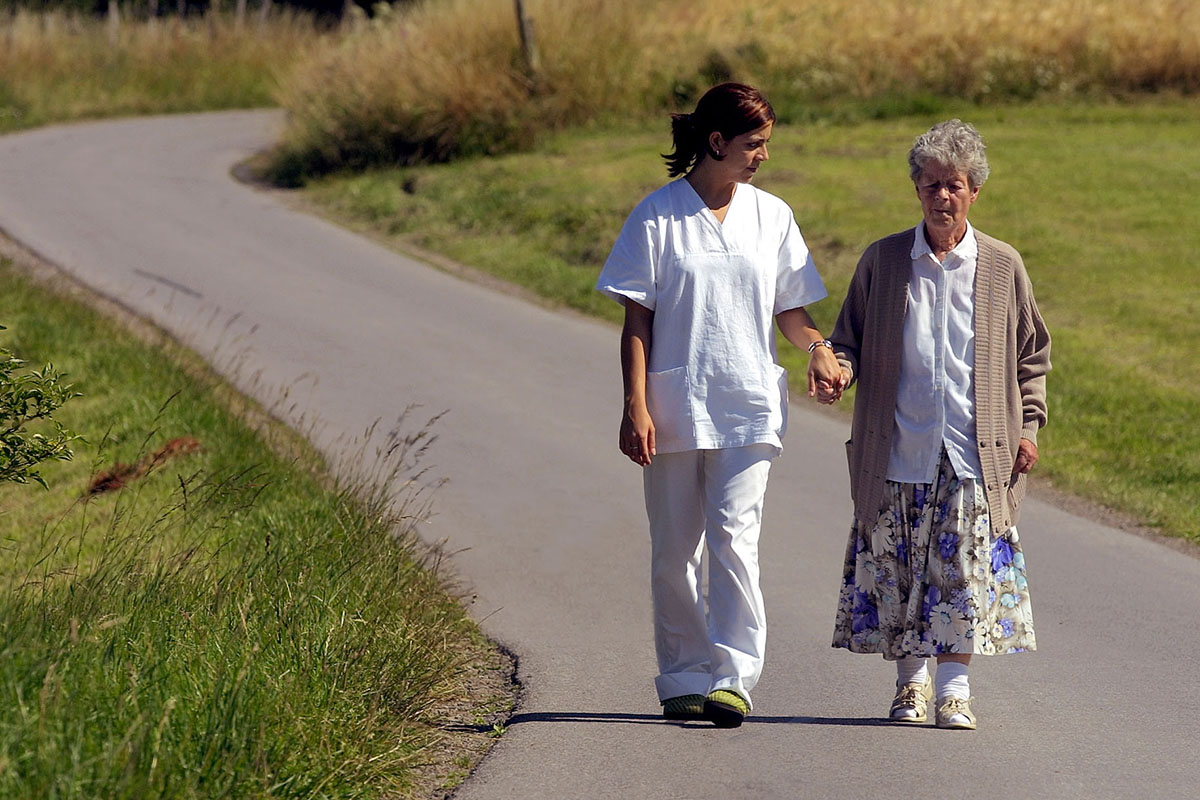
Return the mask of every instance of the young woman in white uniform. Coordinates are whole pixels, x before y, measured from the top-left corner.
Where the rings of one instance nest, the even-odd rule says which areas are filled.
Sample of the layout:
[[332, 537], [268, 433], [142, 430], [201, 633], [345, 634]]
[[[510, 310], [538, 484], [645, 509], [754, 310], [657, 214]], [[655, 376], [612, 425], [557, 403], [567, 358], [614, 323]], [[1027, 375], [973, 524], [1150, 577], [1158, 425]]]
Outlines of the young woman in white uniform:
[[[620, 348], [625, 394], [618, 447], [642, 468], [652, 547], [652, 593], [659, 674], [655, 686], [667, 720], [707, 719], [722, 727], [737, 727], [751, 708], [750, 693], [762, 672], [766, 618], [759, 584], [758, 541], [769, 463], [781, 450], [787, 415], [787, 375], [775, 357], [774, 322], [790, 342], [810, 352], [809, 395], [840, 380], [840, 366], [804, 307], [827, 296], [789, 206], [749, 183], [765, 160], [775, 117], [767, 100], [752, 87], [728, 82], [709, 89], [691, 114], [673, 115], [674, 152], [667, 156], [669, 177], [683, 176], [647, 196], [629, 216], [598, 280], [597, 288], [626, 307]], [[700, 594], [700, 563], [708, 548], [708, 597]]]

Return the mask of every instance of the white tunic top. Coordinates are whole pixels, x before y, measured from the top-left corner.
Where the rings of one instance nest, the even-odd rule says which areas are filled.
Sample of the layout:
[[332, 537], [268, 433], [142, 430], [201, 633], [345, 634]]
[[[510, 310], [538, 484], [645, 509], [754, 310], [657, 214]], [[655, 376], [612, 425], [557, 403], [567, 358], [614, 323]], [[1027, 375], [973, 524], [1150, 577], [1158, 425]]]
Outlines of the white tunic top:
[[810, 304], [827, 295], [790, 208], [781, 200], [748, 184], [738, 184], [722, 225], [685, 179], [676, 180], [653, 192], [638, 205], [627, 220], [597, 282], [597, 289], [621, 303], [632, 300], [655, 312], [647, 378], [647, 401], [660, 453], [736, 447], [764, 443], [780, 448], [786, 427], [787, 376], [776, 357], [774, 316], [782, 311]]
[[911, 253], [912, 263], [904, 325], [900, 375], [888, 479], [896, 482], [929, 483], [935, 479], [938, 458], [943, 445], [958, 477], [979, 479], [982, 473], [976, 444], [973, 395], [974, 345], [974, 287], [979, 244], [968, 221], [965, 237], [938, 263], [926, 241], [923, 222], [917, 226]]

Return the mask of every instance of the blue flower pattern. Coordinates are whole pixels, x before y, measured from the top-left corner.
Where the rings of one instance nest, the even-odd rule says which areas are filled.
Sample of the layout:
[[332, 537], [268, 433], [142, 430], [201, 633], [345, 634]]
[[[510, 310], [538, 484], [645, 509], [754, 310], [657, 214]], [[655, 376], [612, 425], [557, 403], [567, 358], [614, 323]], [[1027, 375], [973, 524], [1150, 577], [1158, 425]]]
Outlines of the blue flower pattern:
[[992, 568], [994, 572], [1000, 572], [1002, 568], [1008, 567], [1013, 561], [1013, 550], [1010, 542], [1003, 537], [1001, 537], [994, 542], [991, 553], [991, 558]]
[[1024, 558], [1015, 527], [993, 537], [985, 495], [979, 481], [958, 479], [944, 454], [935, 483], [922, 485], [888, 482], [886, 504], [873, 524], [854, 524], [848, 544], [833, 645], [864, 653], [881, 653], [888, 659], [944, 653], [1002, 654], [1036, 649]]
[[855, 590], [853, 610], [853, 628], [857, 633], [878, 627], [878, 613], [873, 598], [865, 592]]
[[941, 557], [945, 561], [952, 559], [957, 551], [960, 538], [956, 532], [951, 531], [947, 531], [942, 533], [939, 538], [940, 552]]
[[938, 605], [941, 601], [941, 593], [939, 588], [934, 585], [929, 585], [925, 594], [922, 612], [923, 616], [927, 618], [929, 617], [934, 606]]

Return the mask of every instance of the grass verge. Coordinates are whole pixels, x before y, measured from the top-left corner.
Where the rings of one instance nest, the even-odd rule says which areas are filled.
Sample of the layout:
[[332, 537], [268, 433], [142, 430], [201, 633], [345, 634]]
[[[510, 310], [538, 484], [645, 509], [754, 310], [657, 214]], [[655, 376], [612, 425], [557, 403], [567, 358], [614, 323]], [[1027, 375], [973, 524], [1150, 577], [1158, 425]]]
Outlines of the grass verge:
[[[195, 359], [152, 330], [139, 340], [119, 324], [59, 292], [49, 293], [0, 260], [6, 346], [33, 364], [52, 360], [84, 394], [61, 410], [62, 421], [89, 438], [74, 461], [45, 467], [49, 488], [0, 485], [0, 720], [0, 796], [7, 798], [279, 797], [440, 797], [463, 779], [489, 742], [487, 731], [512, 705], [510, 665], [471, 623], [436, 552], [418, 544], [414, 533], [430, 498], [419, 458], [437, 431], [412, 419], [402, 422], [374, 468], [331, 479], [304, 441], [245, 401]], [[164, 451], [168, 456], [118, 490], [87, 495], [94, 476]]]
[[[988, 142], [992, 174], [971, 214], [976, 226], [1017, 246], [1024, 256], [1054, 339], [1054, 369], [1049, 380], [1051, 425], [1043, 432], [1040, 471], [1059, 488], [1128, 514], [1166, 533], [1200, 541], [1200, 512], [1193, 499], [1200, 482], [1200, 301], [1192, 290], [1191, 255], [1200, 245], [1189, 198], [1200, 172], [1200, 104], [1195, 100], [1163, 98], [1119, 103], [947, 108], [939, 113], [862, 122], [779, 126], [758, 184], [792, 204], [831, 293], [813, 313], [822, 328], [829, 329], [860, 251], [875, 238], [916, 224], [920, 214], [904, 160], [913, 138], [933, 122], [956, 113], [978, 125]], [[574, 131], [557, 135], [531, 153], [378, 171], [317, 181], [304, 192], [307, 200], [341, 222], [391, 242], [433, 250], [577, 309], [615, 320], [620, 308], [591, 291], [595, 276], [627, 213], [643, 195], [666, 180], [659, 153], [670, 149], [665, 120], [640, 129]], [[786, 346], [782, 358], [795, 377], [803, 374], [803, 360]]]

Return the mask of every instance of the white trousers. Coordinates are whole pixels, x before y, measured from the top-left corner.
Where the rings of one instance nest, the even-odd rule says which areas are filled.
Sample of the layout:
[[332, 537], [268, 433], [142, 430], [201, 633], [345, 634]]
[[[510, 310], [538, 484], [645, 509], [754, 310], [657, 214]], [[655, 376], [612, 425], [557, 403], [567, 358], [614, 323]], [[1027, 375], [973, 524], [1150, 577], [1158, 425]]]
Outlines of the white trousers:
[[[660, 701], [687, 694], [705, 694], [718, 689], [734, 690], [748, 700], [762, 670], [766, 632], [765, 610], [759, 583], [758, 547], [764, 498], [770, 465], [778, 450], [771, 445], [762, 444], [736, 448], [658, 454], [644, 470], [644, 485], [652, 548], [652, 588], [656, 650], [659, 670], [656, 687]], [[701, 595], [701, 556], [708, 547], [708, 597]]]

